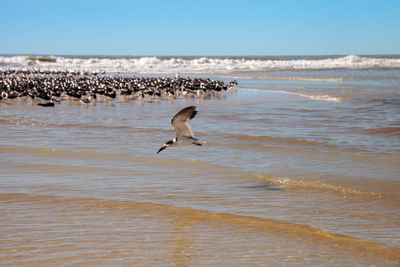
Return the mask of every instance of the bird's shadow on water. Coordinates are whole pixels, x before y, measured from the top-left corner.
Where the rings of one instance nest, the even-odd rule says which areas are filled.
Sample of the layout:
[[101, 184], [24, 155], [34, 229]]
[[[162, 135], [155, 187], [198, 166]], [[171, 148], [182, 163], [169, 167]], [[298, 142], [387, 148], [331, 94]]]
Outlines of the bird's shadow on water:
[[263, 185], [257, 185], [241, 186], [238, 188], [253, 189], [260, 190], [273, 191], [282, 192], [286, 192], [286, 190], [282, 188], [277, 187], [272, 184], [265, 184]]

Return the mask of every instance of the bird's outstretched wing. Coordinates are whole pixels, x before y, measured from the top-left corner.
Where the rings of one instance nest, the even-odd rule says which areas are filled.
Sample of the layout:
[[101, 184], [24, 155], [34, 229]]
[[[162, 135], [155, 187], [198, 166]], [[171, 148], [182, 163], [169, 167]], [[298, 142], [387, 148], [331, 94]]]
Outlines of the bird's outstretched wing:
[[189, 120], [190, 120], [195, 117], [197, 113], [196, 108], [195, 106], [190, 106], [183, 109], [176, 114], [171, 121], [172, 126], [173, 126], [176, 131], [176, 137], [185, 137], [194, 138], [194, 134], [190, 125], [189, 124]]

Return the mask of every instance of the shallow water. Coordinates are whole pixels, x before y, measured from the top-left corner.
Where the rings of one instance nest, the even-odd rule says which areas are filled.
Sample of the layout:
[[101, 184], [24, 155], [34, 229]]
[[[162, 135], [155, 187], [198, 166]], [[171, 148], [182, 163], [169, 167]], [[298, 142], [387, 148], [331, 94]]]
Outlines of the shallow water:
[[[63, 102], [54, 108], [44, 108], [23, 103], [0, 104], [0, 204], [2, 215], [0, 219], [0, 263], [7, 265], [56, 265], [65, 264], [88, 265], [244, 265], [396, 265], [400, 263], [400, 141], [400, 70], [313, 70], [194, 75], [226, 80], [238, 79], [238, 92], [223, 99], [199, 100], [191, 99], [165, 100], [151, 103], [138, 101], [112, 104], [78, 105]], [[175, 134], [170, 123], [172, 116], [182, 108], [190, 105], [197, 105], [199, 113], [191, 124], [198, 138], [208, 142], [205, 146], [170, 147], [156, 156], [157, 149]]]

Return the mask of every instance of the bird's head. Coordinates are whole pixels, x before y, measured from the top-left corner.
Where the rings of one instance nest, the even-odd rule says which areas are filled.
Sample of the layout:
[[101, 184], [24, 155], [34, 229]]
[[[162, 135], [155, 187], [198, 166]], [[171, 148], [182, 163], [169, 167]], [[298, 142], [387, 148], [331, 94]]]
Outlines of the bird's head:
[[158, 151], [156, 154], [160, 153], [162, 151], [168, 147], [168, 145], [164, 144]]
[[177, 139], [172, 139], [174, 140], [170, 140], [164, 143], [162, 147], [160, 148], [156, 154], [160, 153], [162, 151], [168, 147], [168, 146], [173, 144], [177, 141], [174, 141]]

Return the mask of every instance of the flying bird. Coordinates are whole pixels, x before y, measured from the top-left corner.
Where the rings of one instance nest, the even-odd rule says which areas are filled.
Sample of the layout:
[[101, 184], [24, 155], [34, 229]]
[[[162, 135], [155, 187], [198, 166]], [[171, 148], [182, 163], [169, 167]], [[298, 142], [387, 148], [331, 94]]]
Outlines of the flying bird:
[[171, 123], [174, 128], [176, 132], [176, 136], [175, 138], [164, 143], [162, 147], [158, 150], [157, 154], [165, 149], [170, 146], [187, 145], [192, 145], [202, 146], [203, 142], [196, 138], [195, 137], [192, 129], [188, 121], [192, 119], [197, 115], [197, 111], [195, 106], [190, 106], [183, 109], [176, 114], [171, 121]]

